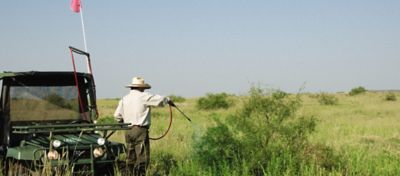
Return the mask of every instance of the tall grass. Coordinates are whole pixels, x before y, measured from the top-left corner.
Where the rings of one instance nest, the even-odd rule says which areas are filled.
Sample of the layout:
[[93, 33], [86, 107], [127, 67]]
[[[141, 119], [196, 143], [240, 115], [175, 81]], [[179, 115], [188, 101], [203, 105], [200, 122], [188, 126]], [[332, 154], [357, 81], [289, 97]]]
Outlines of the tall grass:
[[319, 119], [316, 132], [310, 136], [310, 141], [324, 143], [333, 148], [342, 154], [342, 158], [346, 159], [347, 165], [343, 172], [349, 175], [398, 175], [400, 172], [396, 166], [400, 157], [399, 153], [400, 142], [400, 138], [398, 118], [400, 116], [399, 103], [385, 100], [381, 98], [386, 93], [374, 93], [369, 92], [356, 96], [348, 96], [341, 94], [336, 95], [340, 101], [337, 106], [327, 107], [316, 104], [315, 100], [310, 99], [306, 96], [302, 97], [308, 102], [302, 107], [302, 113], [313, 114]]
[[[273, 157], [267, 166], [260, 167], [260, 175], [292, 175], [296, 173], [303, 175], [397, 175], [400, 171], [398, 167], [400, 159], [400, 136], [398, 118], [400, 114], [400, 103], [396, 101], [387, 101], [382, 98], [386, 94], [367, 92], [358, 96], [349, 96], [345, 94], [334, 94], [338, 101], [335, 106], [328, 106], [320, 104], [318, 100], [308, 95], [299, 95], [302, 101], [297, 111], [297, 116], [310, 116], [315, 117], [316, 121], [315, 131], [307, 137], [310, 143], [303, 151], [314, 150], [307, 155], [310, 161], [294, 162], [295, 158], [287, 156]], [[214, 166], [205, 168], [193, 154], [194, 150], [201, 138], [207, 134], [207, 129], [217, 127], [219, 123], [226, 124], [229, 119], [239, 111], [248, 100], [249, 96], [241, 97], [228, 97], [235, 100], [235, 105], [228, 109], [222, 109], [203, 111], [196, 108], [197, 99], [190, 99], [178, 105], [183, 110], [192, 117], [193, 123], [189, 123], [175, 111], [172, 130], [163, 141], [152, 141], [152, 161], [149, 174], [167, 172], [171, 175], [217, 175], [253, 175], [250, 163], [236, 158], [234, 167], [230, 164], [231, 160], [222, 161], [221, 167]], [[157, 135], [166, 127], [168, 111], [164, 108], [153, 110], [159, 114], [153, 118], [153, 123], [150, 135]], [[287, 169], [282, 173], [282, 161], [290, 165], [298, 165], [297, 170]], [[115, 107], [117, 102], [99, 101], [100, 105]], [[328, 166], [321, 166], [321, 159]], [[100, 114], [104, 117], [108, 114]], [[329, 164], [335, 166], [329, 168]]]
[[[214, 160], [218, 161], [219, 165], [212, 165], [205, 167], [204, 163], [196, 154], [196, 149], [207, 134], [215, 135], [207, 129], [216, 129], [215, 136], [223, 136], [227, 135], [226, 140], [231, 141], [228, 134], [232, 134], [233, 139], [240, 140], [241, 132], [235, 133], [236, 128], [232, 126], [233, 121], [237, 118], [251, 98], [251, 94], [247, 96], [227, 96], [236, 103], [227, 109], [203, 110], [196, 109], [197, 99], [192, 98], [176, 104], [187, 114], [191, 117], [194, 122], [190, 123], [175, 110], [172, 128], [169, 134], [162, 140], [151, 142], [151, 164], [148, 175], [227, 175], [256, 175], [255, 171], [261, 175], [378, 175], [400, 175], [400, 166], [400, 124], [397, 120], [400, 116], [400, 101], [385, 101], [385, 93], [366, 92], [357, 96], [350, 96], [340, 93], [332, 95], [338, 99], [336, 106], [328, 106], [321, 104], [315, 96], [305, 95], [285, 95], [285, 100], [289, 99], [293, 100], [300, 99], [302, 103], [297, 106], [293, 117], [288, 119], [287, 123], [295, 121], [302, 117], [315, 117], [315, 129], [304, 136], [306, 142], [299, 155], [291, 155], [290, 148], [281, 148], [281, 152], [271, 152], [263, 158], [255, 152], [247, 154], [247, 158], [241, 155], [230, 158], [230, 152], [236, 152], [235, 145], [247, 145], [252, 143], [241, 144], [237, 142], [227, 145], [228, 153], [220, 162], [217, 155]], [[167, 108], [154, 108], [153, 113], [152, 125], [149, 136], [158, 136], [167, 128], [169, 112]], [[98, 104], [101, 118], [111, 117], [118, 103], [117, 99], [99, 100]], [[124, 143], [124, 132], [120, 131], [114, 134], [111, 139]], [[279, 133], [275, 133], [277, 139], [270, 141], [281, 144], [285, 144]], [[116, 170], [116, 175], [123, 175], [122, 170]], [[269, 158], [267, 163], [263, 162], [265, 158]], [[267, 150], [278, 151], [271, 147]], [[241, 129], [245, 129], [246, 121]], [[250, 156], [257, 159], [249, 160]], [[259, 135], [253, 139], [258, 140]], [[397, 97], [400, 93], [394, 93]], [[263, 98], [269, 97], [266, 94]], [[218, 132], [218, 128], [223, 132]], [[260, 166], [255, 170], [255, 166]]]

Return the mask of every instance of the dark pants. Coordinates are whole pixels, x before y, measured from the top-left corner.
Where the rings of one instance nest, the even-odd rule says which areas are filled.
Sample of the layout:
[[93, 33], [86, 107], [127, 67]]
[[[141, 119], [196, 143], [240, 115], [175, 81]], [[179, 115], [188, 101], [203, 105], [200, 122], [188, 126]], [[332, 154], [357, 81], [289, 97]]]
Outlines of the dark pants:
[[148, 133], [148, 129], [143, 127], [135, 126], [134, 126], [129, 130], [127, 131], [125, 136], [126, 140], [127, 148], [127, 164], [129, 171], [129, 173], [136, 175], [144, 175], [146, 174], [146, 170], [149, 165], [150, 159], [150, 146]]

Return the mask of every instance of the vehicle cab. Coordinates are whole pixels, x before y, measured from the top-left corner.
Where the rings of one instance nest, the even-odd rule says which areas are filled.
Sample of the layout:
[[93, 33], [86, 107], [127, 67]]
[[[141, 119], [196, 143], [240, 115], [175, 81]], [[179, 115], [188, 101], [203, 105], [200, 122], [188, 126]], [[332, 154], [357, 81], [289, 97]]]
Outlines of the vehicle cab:
[[113, 142], [108, 140], [114, 130], [123, 130], [128, 128], [127, 124], [94, 124], [98, 116], [96, 102], [95, 85], [91, 74], [72, 72], [6, 72], [0, 73], [0, 79], [2, 83], [0, 99], [0, 155], [6, 163], [14, 162], [28, 168], [39, 168], [49, 164], [52, 167], [63, 167], [80, 168], [79, 170], [95, 175], [96, 168], [111, 168], [120, 154], [124, 152], [124, 144]]

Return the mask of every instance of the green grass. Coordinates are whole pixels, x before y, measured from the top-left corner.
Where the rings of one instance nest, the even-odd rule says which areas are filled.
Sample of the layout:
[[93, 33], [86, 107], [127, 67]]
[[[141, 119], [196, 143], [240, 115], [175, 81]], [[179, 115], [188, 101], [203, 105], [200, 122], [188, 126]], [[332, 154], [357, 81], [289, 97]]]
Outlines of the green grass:
[[[337, 104], [331, 106], [321, 105], [315, 95], [307, 94], [302, 94], [301, 98], [303, 102], [298, 114], [305, 116], [314, 116], [317, 120], [316, 132], [311, 135], [308, 139], [313, 143], [321, 143], [333, 148], [335, 152], [339, 153], [345, 161], [346, 165], [340, 169], [335, 171], [329, 171], [318, 168], [314, 168], [307, 166], [302, 171], [304, 175], [395, 175], [400, 173], [400, 125], [397, 120], [400, 118], [400, 102], [396, 101], [385, 101], [386, 93], [376, 93], [369, 92], [356, 96], [350, 96], [346, 94], [335, 94], [331, 95], [338, 99]], [[190, 173], [187, 175], [197, 175], [200, 173], [204, 175], [213, 175], [213, 169], [205, 170], [201, 170], [191, 158], [191, 154], [193, 149], [193, 141], [199, 139], [205, 132], [207, 128], [216, 125], [211, 117], [217, 117], [224, 121], [226, 117], [230, 114], [236, 113], [238, 109], [245, 101], [246, 97], [229, 97], [235, 101], [234, 106], [227, 109], [213, 110], [200, 110], [196, 109], [196, 103], [197, 99], [188, 99], [183, 103], [177, 105], [190, 116], [194, 122], [188, 123], [178, 112], [174, 110], [174, 120], [171, 132], [163, 139], [159, 141], [152, 141], [151, 145], [152, 159], [151, 172], [156, 173], [163, 161], [162, 155], [168, 154], [177, 164], [171, 168], [173, 175], [186, 175], [183, 173]], [[154, 108], [154, 112], [153, 123], [150, 135], [155, 136], [160, 135], [165, 129], [168, 123], [168, 108]], [[110, 116], [117, 104], [117, 100], [101, 100], [98, 102], [100, 109], [100, 116]], [[227, 169], [225, 175], [241, 175], [234, 170]], [[120, 133], [115, 139], [121, 138], [124, 134]], [[266, 176], [274, 174], [266, 172]], [[290, 170], [286, 175], [291, 175]], [[241, 169], [247, 169], [244, 165]]]
[[[338, 100], [336, 105], [332, 106], [321, 105], [315, 95], [305, 94], [301, 94], [302, 105], [298, 113], [299, 115], [308, 116], [314, 116], [317, 120], [316, 132], [309, 135], [309, 140], [313, 143], [326, 145], [330, 147], [344, 159], [346, 164], [341, 169], [330, 171], [305, 165], [301, 172], [305, 175], [396, 175], [400, 174], [400, 130], [400, 123], [397, 122], [400, 117], [400, 102], [396, 101], [385, 101], [386, 93], [376, 93], [368, 92], [357, 96], [350, 96], [346, 94], [331, 94]], [[162, 155], [168, 154], [177, 164], [172, 166], [170, 173], [174, 175], [186, 175], [185, 173], [193, 173], [188, 175], [213, 175], [213, 168], [206, 170], [201, 170], [191, 158], [193, 150], [194, 141], [199, 139], [209, 127], [216, 126], [211, 117], [218, 118], [223, 122], [228, 115], [236, 113], [247, 97], [229, 97], [235, 101], [234, 106], [227, 109], [213, 110], [200, 110], [196, 109], [196, 105], [197, 99], [188, 99], [183, 103], [177, 105], [191, 117], [193, 122], [189, 123], [176, 111], [174, 111], [174, 120], [171, 132], [163, 139], [159, 141], [152, 141], [151, 145], [152, 159], [152, 169], [150, 172], [157, 172], [158, 166], [163, 162]], [[167, 108], [155, 108], [154, 111], [153, 123], [150, 135], [155, 136], [159, 135], [166, 128], [168, 121], [168, 112]], [[117, 100], [101, 100], [98, 102], [101, 112], [101, 117], [111, 115], [117, 104]], [[236, 170], [226, 169], [226, 175], [240, 175]], [[266, 168], [265, 175], [274, 175], [273, 169], [267, 170]], [[121, 138], [124, 134], [120, 133], [115, 139]], [[287, 171], [286, 175], [291, 175], [290, 171]], [[246, 169], [246, 165], [239, 169]], [[395, 93], [397, 97], [399, 93]]]
[[336, 95], [339, 100], [340, 100], [337, 106], [324, 106], [318, 105], [314, 100], [304, 96], [305, 101], [301, 113], [310, 114], [318, 118], [317, 133], [314, 133], [311, 139], [316, 142], [321, 142], [326, 143], [338, 149], [345, 146], [349, 146], [356, 147], [364, 145], [363, 141], [366, 139], [373, 138], [377, 140], [381, 139], [381, 144], [385, 140], [400, 137], [398, 130], [400, 126], [398, 119], [400, 116], [399, 102], [389, 102], [382, 99], [383, 94], [377, 93], [369, 93], [355, 97], [344, 95]]
[[318, 118], [317, 128], [317, 132], [310, 137], [310, 141], [327, 144], [342, 154], [348, 162], [347, 174], [352, 175], [396, 175], [400, 174], [400, 170], [398, 166], [400, 163], [400, 124], [398, 120], [400, 116], [400, 103], [393, 101], [384, 101], [385, 93], [368, 93], [355, 96], [351, 96], [340, 94], [335, 95], [339, 100], [338, 106], [324, 106], [316, 104], [316, 100], [307, 96], [303, 96], [304, 101], [304, 105], [301, 113], [307, 114], [311, 114]]
[[[329, 171], [319, 168], [305, 165], [302, 171], [302, 175], [397, 175], [400, 171], [400, 124], [398, 120], [400, 116], [400, 101], [385, 101], [386, 93], [367, 92], [356, 96], [350, 96], [346, 94], [332, 94], [337, 100], [337, 104], [330, 106], [322, 105], [315, 94], [301, 94], [302, 104], [298, 114], [304, 116], [314, 116], [317, 120], [316, 132], [309, 135], [309, 140], [313, 143], [326, 145], [330, 147], [344, 159], [346, 164], [338, 170]], [[236, 104], [228, 109], [210, 110], [198, 110], [196, 106], [197, 98], [188, 99], [178, 105], [185, 113], [191, 116], [193, 122], [189, 123], [181, 114], [175, 110], [172, 128], [169, 134], [161, 140], [151, 142], [152, 163], [150, 173], [159, 173], [165, 170], [164, 166], [170, 162], [175, 163], [167, 170], [174, 175], [214, 175], [213, 167], [206, 170], [199, 168], [191, 158], [194, 146], [194, 141], [199, 139], [208, 128], [216, 125], [212, 118], [219, 118], [223, 123], [229, 115], [237, 112], [247, 97], [229, 97]], [[169, 119], [168, 108], [154, 108], [152, 124], [150, 135], [155, 137], [161, 135], [168, 125]], [[98, 101], [101, 117], [111, 116], [119, 100], [103, 100]], [[244, 174], [231, 169], [227, 168], [222, 175], [237, 175]], [[111, 137], [115, 140], [123, 142], [123, 131]], [[265, 168], [265, 175], [274, 175], [273, 170]], [[247, 170], [245, 164], [239, 170]], [[285, 175], [292, 175], [290, 169]], [[164, 159], [167, 155], [169, 160]], [[397, 97], [400, 93], [395, 93]]]
[[[399, 121], [400, 115], [400, 101], [385, 101], [386, 93], [367, 92], [356, 96], [350, 96], [346, 94], [331, 94], [339, 101], [333, 106], [321, 105], [314, 94], [301, 94], [302, 105], [297, 113], [300, 116], [314, 116], [317, 120], [316, 131], [309, 136], [309, 141], [314, 144], [322, 144], [332, 148], [335, 153], [339, 156], [343, 163], [339, 163], [339, 167], [332, 170], [321, 168], [316, 165], [301, 163], [300, 175], [400, 175], [400, 125]], [[192, 123], [188, 122], [178, 111], [173, 110], [174, 116], [172, 128], [168, 135], [161, 140], [151, 142], [151, 163], [149, 175], [157, 174], [162, 175], [215, 175], [217, 168], [202, 168], [193, 157], [194, 144], [206, 133], [208, 128], [216, 126], [215, 117], [224, 123], [230, 114], [236, 114], [248, 97], [230, 96], [230, 100], [235, 102], [233, 106], [227, 109], [209, 110], [198, 110], [196, 106], [197, 98], [187, 99], [183, 102], [176, 104], [192, 119]], [[150, 137], [156, 137], [162, 134], [169, 124], [169, 108], [153, 108], [152, 126], [150, 132]], [[98, 103], [100, 118], [112, 116], [118, 103], [118, 99], [100, 99]], [[291, 175], [299, 173], [289, 169], [282, 173], [279, 157], [271, 161], [269, 167], [263, 169], [264, 175]], [[245, 162], [233, 169], [227, 165], [220, 171], [221, 175], [252, 175], [247, 172], [250, 168]], [[117, 132], [110, 139], [124, 143], [124, 132]], [[399, 97], [399, 92], [394, 94]]]
[[[313, 175], [319, 172], [323, 175], [331, 174], [336, 175], [396, 175], [400, 174], [400, 168], [398, 167], [400, 163], [400, 124], [398, 120], [400, 117], [400, 102], [396, 101], [385, 101], [385, 93], [374, 93], [369, 92], [356, 96], [351, 96], [344, 94], [337, 94], [333, 95], [338, 99], [338, 104], [334, 106], [328, 106], [320, 105], [317, 99], [305, 94], [301, 96], [303, 101], [303, 105], [298, 113], [301, 115], [313, 115], [317, 120], [316, 132], [311, 135], [309, 140], [314, 143], [321, 143], [331, 147], [345, 159], [347, 164], [342, 170], [329, 172], [325, 171], [308, 168], [310, 170], [308, 175]], [[196, 99], [189, 99], [183, 104], [179, 104], [182, 110], [192, 116], [193, 124], [189, 124], [181, 115], [176, 112], [171, 133], [164, 139], [160, 141], [153, 141], [151, 150], [153, 156], [152, 163], [157, 163], [156, 156], [162, 153], [170, 153], [178, 163], [190, 162], [190, 156], [193, 146], [193, 141], [199, 138], [205, 132], [207, 128], [216, 125], [211, 117], [219, 117], [223, 122], [228, 114], [235, 113], [245, 98], [243, 97], [236, 97], [238, 104], [226, 110], [206, 111], [202, 111], [196, 110]], [[166, 108], [162, 109], [154, 109], [155, 112], [159, 112], [160, 116], [154, 118], [151, 135], [155, 135], [156, 130], [166, 125], [168, 121]], [[189, 169], [187, 165], [181, 166], [176, 170], [183, 171]], [[99, 101], [99, 104], [107, 103], [107, 101]], [[190, 168], [195, 170], [199, 168]], [[229, 175], [234, 173], [226, 173]]]

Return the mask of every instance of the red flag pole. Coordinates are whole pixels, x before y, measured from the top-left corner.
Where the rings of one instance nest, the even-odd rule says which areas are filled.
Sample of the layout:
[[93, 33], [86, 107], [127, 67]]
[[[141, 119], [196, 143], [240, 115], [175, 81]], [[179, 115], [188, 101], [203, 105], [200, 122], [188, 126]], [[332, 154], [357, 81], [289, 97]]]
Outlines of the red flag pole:
[[[84, 47], [86, 53], [88, 53], [86, 38], [86, 35], [84, 22], [83, 15], [82, 0], [72, 0], [71, 3], [71, 10], [76, 13], [80, 13], [81, 21], [82, 31], [83, 35]], [[89, 65], [90, 65], [90, 62], [89, 57], [86, 57], [87, 66], [87, 70], [89, 74], [92, 74], [92, 70]]]

